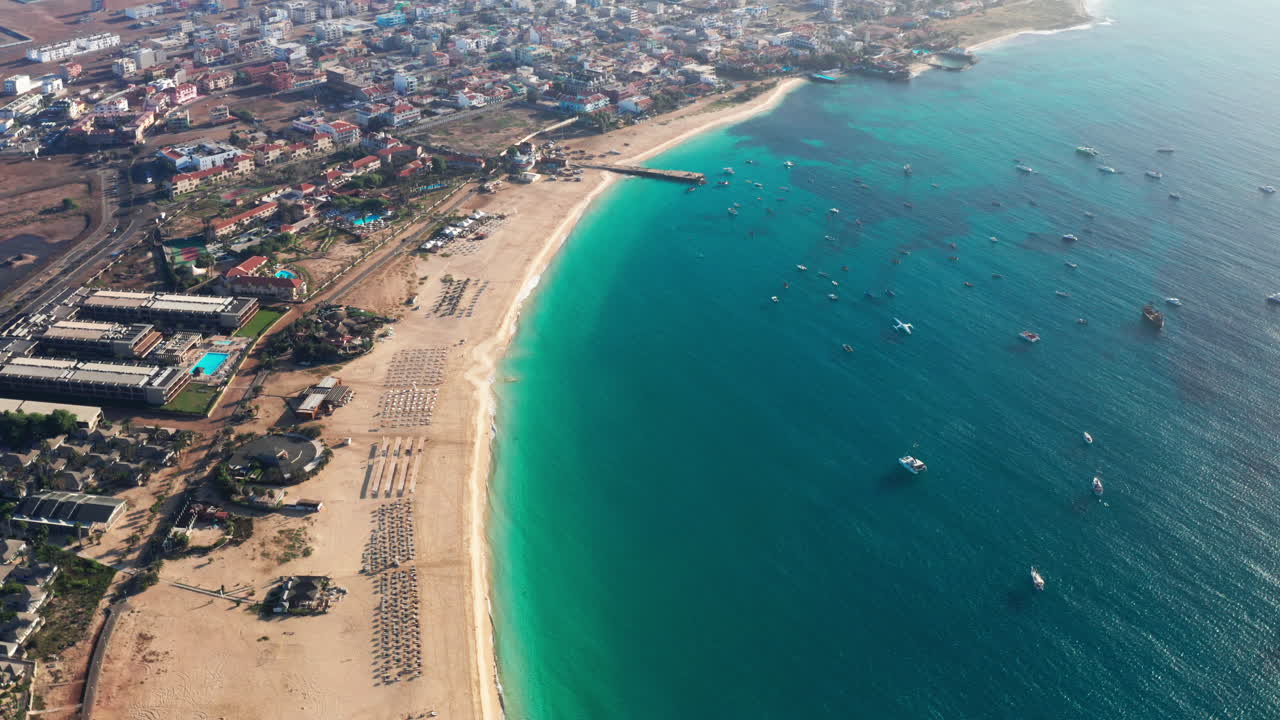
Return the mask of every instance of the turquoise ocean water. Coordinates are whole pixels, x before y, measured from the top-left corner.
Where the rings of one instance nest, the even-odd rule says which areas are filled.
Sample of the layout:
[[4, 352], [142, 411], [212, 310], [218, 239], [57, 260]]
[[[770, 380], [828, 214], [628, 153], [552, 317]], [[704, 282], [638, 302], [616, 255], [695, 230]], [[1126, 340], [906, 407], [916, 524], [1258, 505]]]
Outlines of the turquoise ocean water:
[[[501, 385], [491, 523], [498, 647], [509, 716], [523, 720], [663, 718], [1280, 718], [1277, 400], [1280, 396], [1280, 310], [1263, 299], [1280, 288], [1280, 200], [1257, 189], [1280, 180], [1280, 69], [1273, 57], [1276, 6], [1260, 0], [1113, 0], [1099, 11], [1115, 21], [1086, 31], [1020, 38], [992, 50], [970, 73], [930, 73], [906, 85], [856, 79], [798, 90], [773, 112], [680, 146], [651, 164], [711, 173], [734, 166], [733, 186], [697, 190], [639, 179], [622, 182], [585, 217], [527, 309]], [[1159, 333], [1141, 323], [1140, 306], [1155, 299], [1169, 318]], [[923, 457], [930, 471], [914, 478], [896, 465], [904, 452]], [[1031, 590], [1027, 569], [1036, 564], [1049, 582], [1043, 594]], [[1106, 483], [1105, 503], [1089, 493], [1095, 473]], [[892, 331], [893, 317], [915, 324], [910, 338]], [[1097, 146], [1097, 161], [1075, 154], [1077, 144]], [[1036, 346], [1016, 338], [1026, 328], [1044, 336]], [[1018, 174], [1015, 158], [1039, 172]]]

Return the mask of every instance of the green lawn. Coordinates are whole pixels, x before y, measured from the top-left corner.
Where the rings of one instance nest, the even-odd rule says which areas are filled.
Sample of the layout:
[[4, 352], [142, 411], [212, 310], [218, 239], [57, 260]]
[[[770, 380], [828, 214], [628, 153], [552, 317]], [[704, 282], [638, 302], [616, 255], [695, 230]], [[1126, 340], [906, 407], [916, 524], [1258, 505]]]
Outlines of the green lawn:
[[54, 563], [62, 569], [50, 587], [53, 597], [40, 611], [46, 623], [32, 638], [27, 653], [36, 658], [47, 659], [64, 649], [84, 639], [99, 602], [106, 591], [115, 573], [113, 569], [69, 552], [45, 545], [36, 553], [40, 560]]
[[162, 409], [174, 412], [188, 413], [202, 415], [206, 414], [218, 392], [218, 387], [193, 382], [168, 404], [164, 405]]
[[277, 320], [285, 314], [283, 311], [264, 309], [259, 309], [252, 319], [241, 328], [234, 333], [235, 336], [242, 337], [258, 337], [268, 329]]

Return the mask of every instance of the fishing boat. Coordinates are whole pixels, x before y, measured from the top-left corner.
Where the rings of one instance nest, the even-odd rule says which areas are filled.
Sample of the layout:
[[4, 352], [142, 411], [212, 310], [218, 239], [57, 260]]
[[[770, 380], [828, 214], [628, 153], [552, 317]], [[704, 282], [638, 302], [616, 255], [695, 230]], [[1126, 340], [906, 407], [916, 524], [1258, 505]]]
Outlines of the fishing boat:
[[912, 456], [908, 455], [900, 458], [899, 461], [900, 465], [914, 475], [927, 471], [927, 465], [922, 461]]
[[1280, 292], [1271, 294], [1267, 297], [1267, 301], [1271, 303], [1280, 304]]
[[1115, 167], [1103, 165], [1098, 167], [1097, 170], [1102, 173], [1107, 174], [1118, 174], [1118, 170]]
[[828, 213], [833, 215], [841, 213], [839, 212], [841, 211], [837, 208], [829, 208]]
[[1075, 149], [1077, 153], [1091, 157], [1096, 157], [1099, 153], [1099, 151], [1092, 147], [1088, 146], [1079, 146]]
[[1174, 306], [1182, 306], [1183, 302], [1179, 298], [1175, 297], [1170, 297], [1165, 300], [1167, 304]]
[[798, 264], [795, 266], [797, 270], [802, 271], [807, 271], [808, 267], [804, 265]]
[[787, 160], [789, 161], [784, 161], [783, 165], [787, 168], [792, 168], [796, 165], [793, 161]]
[[1074, 242], [1078, 240], [1077, 236], [1073, 234], [1062, 234], [1062, 240], [1069, 242]]
[[1150, 304], [1146, 304], [1142, 309], [1143, 316], [1146, 321], [1158, 329], [1163, 328], [1165, 320], [1164, 314], [1156, 309]]
[[1275, 194], [1278, 189], [1271, 185], [1264, 185], [1259, 188], [1263, 193], [1268, 194]]
[[1092, 436], [1089, 432], [1085, 431], [1083, 434], [1084, 443], [1088, 444], [1092, 444], [1094, 440]]
[[1020, 164], [1016, 166], [1016, 170], [1025, 174], [1034, 174], [1035, 170], [1029, 166]]
[[1097, 475], [1092, 478], [1092, 491], [1095, 496], [1102, 496], [1104, 492], [1103, 483]]
[[1030, 575], [1034, 588], [1038, 591], [1043, 591], [1045, 587], [1045, 581], [1036, 568], [1033, 565], [1030, 570]]
[[1030, 331], [1023, 331], [1018, 334], [1022, 339], [1030, 343], [1037, 343], [1040, 341], [1040, 337], [1037, 333]]
[[1157, 179], [1163, 178], [1163, 173], [1159, 171], [1155, 170], [1149, 170], [1144, 173], [1148, 178]]

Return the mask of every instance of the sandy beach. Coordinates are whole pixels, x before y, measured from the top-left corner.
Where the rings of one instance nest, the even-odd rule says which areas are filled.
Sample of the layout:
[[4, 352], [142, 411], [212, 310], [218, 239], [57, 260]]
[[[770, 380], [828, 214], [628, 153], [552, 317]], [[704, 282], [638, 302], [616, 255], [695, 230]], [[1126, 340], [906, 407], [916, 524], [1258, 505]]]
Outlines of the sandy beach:
[[[329, 373], [354, 390], [354, 401], [323, 421], [325, 442], [336, 450], [328, 467], [315, 478], [289, 489], [289, 498], [318, 498], [324, 510], [314, 515], [278, 514], [256, 518], [251, 540], [202, 557], [166, 562], [161, 584], [131, 599], [110, 643], [98, 695], [98, 718], [393, 718], [435, 710], [444, 718], [502, 718], [489, 613], [488, 549], [485, 532], [496, 370], [516, 329], [521, 307], [589, 204], [619, 179], [602, 171], [588, 171], [581, 182], [544, 182], [466, 196], [459, 209], [505, 214], [509, 221], [482, 241], [468, 242], [434, 256], [405, 255], [372, 274], [341, 301], [397, 317], [393, 337], [377, 344], [374, 351], [341, 367], [301, 369], [273, 374], [257, 401], [259, 419], [236, 428], [240, 433], [296, 423], [284, 401]], [[399, 501], [412, 506], [414, 552], [392, 572], [417, 572], [422, 677], [387, 682], [377, 669], [384, 651], [373, 628], [387, 623], [363, 559], [377, 508]], [[714, 97], [650, 123], [569, 143], [593, 154], [618, 149], [620, 162], [638, 162], [711, 128], [739, 122], [768, 109], [805, 81], [791, 78], [749, 103], [716, 107]], [[215, 596], [217, 590], [249, 587], [259, 599], [279, 576], [323, 573], [348, 592], [325, 616], [262, 619], [242, 606]], [[390, 379], [391, 369], [404, 366], [413, 353], [429, 354], [440, 378], [422, 394], [431, 399], [430, 424], [405, 426], [387, 412], [388, 398], [406, 391]], [[471, 281], [456, 313], [433, 311], [446, 279]], [[294, 537], [305, 551], [288, 556], [281, 550]], [[412, 311], [405, 299], [417, 295], [420, 309]], [[204, 595], [174, 583], [215, 591]], [[109, 535], [104, 547], [121, 541]]]

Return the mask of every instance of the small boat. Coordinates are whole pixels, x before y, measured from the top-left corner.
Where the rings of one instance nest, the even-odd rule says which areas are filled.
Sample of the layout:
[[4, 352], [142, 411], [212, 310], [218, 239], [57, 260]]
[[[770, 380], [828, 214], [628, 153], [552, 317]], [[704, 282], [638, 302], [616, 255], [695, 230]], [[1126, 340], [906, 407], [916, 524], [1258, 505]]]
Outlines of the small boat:
[[1163, 178], [1163, 173], [1159, 171], [1155, 170], [1149, 170], [1145, 172], [1146, 177], [1154, 179], [1159, 179]]
[[753, 185], [758, 189], [763, 189], [764, 187], [765, 186], [761, 183], [757, 182]]
[[1278, 189], [1271, 185], [1264, 185], [1259, 188], [1263, 193], [1268, 194], [1275, 194]]
[[724, 181], [720, 181], [718, 182], [718, 186], [729, 186], [732, 184], [728, 181], [726, 180]]
[[831, 284], [834, 286], [839, 286], [839, 281], [833, 280], [831, 280]]
[[1271, 294], [1267, 297], [1267, 301], [1271, 303], [1280, 304], [1280, 292]]
[[808, 271], [808, 266], [798, 264], [795, 266], [797, 270], [802, 271]]
[[789, 289], [790, 285], [789, 286], [789, 282], [784, 281], [783, 286], [784, 284], [784, 289]]
[[839, 214], [840, 210], [836, 208], [830, 208], [828, 211], [829, 214]]
[[1118, 170], [1111, 166], [1104, 166], [1106, 165], [1097, 167], [1099, 172], [1106, 174], [1118, 174]]
[[[875, 298], [875, 296], [870, 290], [866, 290], [864, 293], [865, 297], [870, 298]], [[1280, 297], [1280, 293], [1277, 293], [1277, 296]], [[1277, 300], [1277, 302], [1280, 302], [1280, 300]]]
[[755, 164], [755, 162], [753, 159], [749, 159], [745, 161], [748, 164]]
[[927, 471], [927, 467], [924, 462], [912, 456], [908, 455], [900, 458], [899, 461], [900, 465], [914, 475]]
[[1086, 318], [1080, 317], [1082, 318], [1077, 318], [1076, 323], [1083, 326], [1088, 325], [1088, 321]]
[[1069, 242], [1073, 242], [1078, 240], [1077, 236], [1073, 234], [1062, 234], [1062, 240]]
[[774, 303], [778, 303], [780, 299], [776, 296], [771, 296], [771, 301]]
[[1094, 476], [1092, 480], [1092, 491], [1095, 496], [1103, 496], [1104, 490], [1102, 482], [1098, 476]]
[[737, 202], [734, 202], [733, 205], [734, 208], [740, 208], [742, 207], [741, 203]]
[[1169, 198], [1175, 200], [1180, 200], [1182, 197], [1181, 193], [1175, 192], [1169, 193]]
[[1076, 269], [1078, 268], [1078, 264], [1069, 261], [1064, 263], [1065, 266], [1071, 269]]
[[892, 258], [891, 263], [896, 265], [901, 264], [901, 260], [898, 258]]
[[957, 248], [957, 244], [955, 242], [952, 242], [948, 244], [951, 249], [955, 249]]
[[728, 213], [735, 216], [739, 214], [737, 209], [730, 207], [732, 208], [728, 208]]
[[896, 292], [891, 289], [886, 289], [884, 294], [888, 297], [894, 297], [896, 296]]
[[1003, 279], [1004, 276], [1002, 274], [994, 273], [991, 275], [992, 279]]
[[908, 163], [903, 166], [903, 171], [905, 175], [910, 176], [913, 172], [911, 164]]
[[1142, 310], [1143, 316], [1146, 321], [1158, 329], [1163, 328], [1165, 320], [1163, 313], [1157, 310], [1150, 304], [1145, 304]]
[[1070, 297], [1070, 294], [1068, 292], [1060, 290], [1056, 290], [1055, 293], [1058, 297]]
[[824, 271], [819, 271], [815, 274], [820, 277], [825, 278], [830, 278], [829, 274]]
[[1088, 146], [1079, 146], [1076, 148], [1076, 152], [1091, 157], [1096, 157], [1099, 153], [1099, 151], [1092, 147]]
[[1043, 591], [1045, 587], [1045, 581], [1036, 568], [1033, 565], [1030, 570], [1030, 575], [1034, 588], [1038, 591]]
[[1179, 298], [1175, 297], [1170, 297], [1165, 299], [1166, 303], [1173, 306], [1182, 306], [1183, 302]]
[[1092, 444], [1094, 440], [1092, 436], [1089, 432], [1085, 431], [1083, 434], [1083, 438], [1086, 444]]
[[910, 323], [904, 323], [897, 318], [894, 318], [895, 325], [893, 329], [908, 335], [912, 334], [913, 330], [913, 325]]
[[911, 255], [911, 251], [909, 250], [901, 250], [899, 251], [901, 255], [909, 256]]
[[1025, 174], [1034, 174], [1035, 170], [1029, 166], [1020, 164], [1016, 166], [1016, 170]]
[[1175, 153], [1175, 148], [1167, 146], [1157, 147], [1156, 151], [1160, 153], [1168, 154]]
[[841, 267], [841, 270], [845, 272], [848, 272], [849, 268], [847, 265], [845, 265]]
[[827, 295], [828, 299], [834, 302], [838, 300], [838, 296], [833, 293]]
[[695, 187], [689, 187], [686, 191], [686, 193], [691, 193], [695, 192], [697, 188]]
[[948, 256], [948, 260], [951, 261], [958, 261], [958, 256]]
[[1090, 219], [1094, 219], [1096, 217], [1094, 213], [1087, 210], [1084, 214], [1086, 218]]
[[[788, 160], [783, 163], [784, 167], [791, 168], [795, 166], [795, 162]], [[749, 161], [747, 162], [751, 162], [753, 161]]]
[[1023, 331], [1018, 334], [1022, 339], [1030, 343], [1037, 343], [1040, 341], [1040, 337], [1037, 333], [1030, 331]]
[[843, 344], [842, 347], [843, 348], [845, 352], [850, 353], [854, 352], [854, 348], [848, 344]]
[[988, 239], [993, 243], [999, 243], [1000, 241], [997, 237], [993, 236], [992, 236]]
[[963, 281], [963, 286], [971, 288], [974, 287], [974, 283], [967, 281]]
[[727, 175], [731, 175], [735, 174], [735, 170], [731, 167], [727, 167], [723, 168], [723, 173]]
[[903, 202], [903, 206], [908, 209], [909, 209], [913, 208], [913, 204], [909, 202]]

